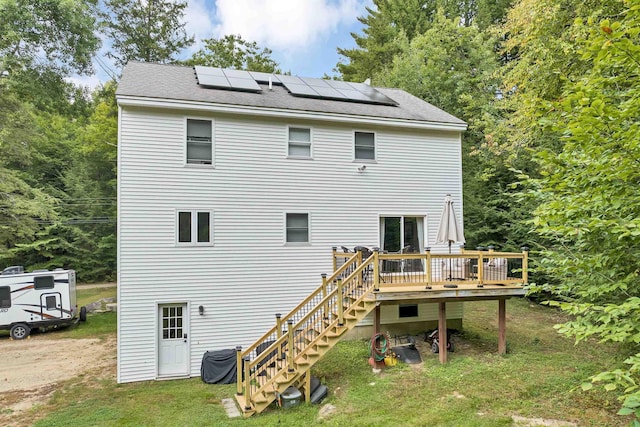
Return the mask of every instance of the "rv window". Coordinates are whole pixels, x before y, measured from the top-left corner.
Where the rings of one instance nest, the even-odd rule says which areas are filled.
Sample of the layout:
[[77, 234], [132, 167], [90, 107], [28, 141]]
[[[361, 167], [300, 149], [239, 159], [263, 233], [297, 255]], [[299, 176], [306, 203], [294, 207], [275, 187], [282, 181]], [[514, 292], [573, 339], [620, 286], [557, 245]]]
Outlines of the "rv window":
[[5, 286], [6, 287], [0, 287], [0, 308], [10, 308], [11, 306], [11, 295], [10, 288]]
[[47, 296], [46, 299], [46, 309], [49, 310], [56, 309], [57, 307], [56, 301], [56, 297], [54, 296]]
[[35, 277], [34, 278], [34, 289], [38, 290], [41, 289], [50, 289], [54, 288], [54, 280], [53, 276], [37, 276]]

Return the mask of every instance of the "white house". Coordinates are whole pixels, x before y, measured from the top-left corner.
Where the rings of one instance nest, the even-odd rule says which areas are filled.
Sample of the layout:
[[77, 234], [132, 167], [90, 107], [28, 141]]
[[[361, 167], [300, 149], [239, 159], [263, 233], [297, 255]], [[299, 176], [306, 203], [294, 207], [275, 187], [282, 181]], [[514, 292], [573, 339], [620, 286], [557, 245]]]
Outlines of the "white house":
[[[466, 123], [403, 91], [349, 83], [201, 67], [188, 67], [131, 62], [125, 68], [117, 92], [119, 111], [118, 192], [118, 382], [198, 375], [204, 351], [247, 346], [274, 324], [274, 313], [286, 313], [321, 283], [321, 273], [332, 273], [331, 247], [364, 245], [394, 252], [409, 245], [422, 251], [434, 243], [445, 194], [451, 194], [462, 216], [461, 134]], [[421, 303], [418, 307], [384, 306], [382, 326], [437, 319], [437, 309]], [[449, 317], [461, 318], [461, 305], [450, 304]]]

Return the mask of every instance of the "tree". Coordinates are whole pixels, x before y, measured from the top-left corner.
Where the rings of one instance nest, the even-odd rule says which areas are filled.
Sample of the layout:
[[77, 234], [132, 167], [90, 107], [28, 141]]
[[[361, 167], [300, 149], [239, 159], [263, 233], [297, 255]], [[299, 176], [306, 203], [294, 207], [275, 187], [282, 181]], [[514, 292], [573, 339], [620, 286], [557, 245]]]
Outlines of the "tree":
[[130, 60], [165, 63], [175, 61], [175, 56], [183, 49], [193, 44], [195, 38], [187, 36], [183, 19], [187, 2], [180, 0], [176, 1], [170, 0], [105, 0], [106, 11], [101, 14], [105, 33], [112, 41], [112, 50], [107, 55], [115, 60], [117, 66], [122, 67]]
[[227, 35], [218, 39], [215, 38], [205, 39], [203, 48], [193, 54], [192, 58], [183, 62], [187, 65], [197, 65], [255, 71], [273, 73], [281, 73], [277, 63], [271, 57], [272, 51], [267, 48], [260, 48], [256, 42], [245, 41], [240, 35]]
[[[2, 70], [12, 72], [21, 68], [50, 67], [59, 70], [61, 74], [68, 74], [70, 70], [81, 73], [91, 71], [91, 59], [100, 42], [94, 33], [95, 27], [94, 9], [95, 1], [85, 0], [48, 1], [44, 0], [1, 0], [0, 5], [0, 63]], [[46, 63], [41, 62], [44, 56]]]
[[623, 415], [634, 413], [640, 419], [640, 274], [635, 260], [640, 256], [640, 191], [637, 184], [640, 180], [640, 53], [640, 8], [634, 6], [621, 13], [617, 22], [589, 20], [586, 26], [581, 20], [576, 20], [574, 34], [587, 35], [577, 46], [576, 50], [587, 70], [568, 84], [562, 98], [552, 104], [558, 112], [549, 126], [562, 137], [560, 148], [552, 146], [540, 151], [536, 158], [542, 177], [529, 181], [532, 188], [528, 194], [538, 203], [533, 220], [534, 230], [554, 244], [541, 252], [540, 266], [556, 280], [533, 289], [549, 292], [553, 297], [552, 304], [573, 315], [575, 319], [560, 326], [560, 332], [575, 337], [577, 342], [594, 336], [601, 340], [625, 343], [633, 355], [627, 359], [627, 368], [599, 374], [592, 378], [594, 382], [606, 381], [608, 390], [622, 386]]

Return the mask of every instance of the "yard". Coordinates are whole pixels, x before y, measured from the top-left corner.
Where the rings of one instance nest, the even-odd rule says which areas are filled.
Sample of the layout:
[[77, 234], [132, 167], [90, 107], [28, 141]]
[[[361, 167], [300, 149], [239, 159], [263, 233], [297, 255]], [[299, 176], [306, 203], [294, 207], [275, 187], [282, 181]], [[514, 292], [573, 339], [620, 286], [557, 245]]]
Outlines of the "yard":
[[[276, 408], [249, 419], [228, 419], [220, 403], [221, 399], [234, 396], [235, 385], [206, 385], [198, 379], [120, 384], [115, 383], [115, 314], [107, 313], [90, 316], [88, 322], [74, 329], [37, 335], [25, 342], [11, 341], [5, 336], [0, 337], [0, 364], [4, 372], [1, 379], [6, 385], [0, 389], [0, 424], [50, 426], [85, 425], [139, 425], [294, 426], [315, 423], [321, 406], [328, 403], [337, 407], [337, 413], [322, 423], [331, 426], [368, 426], [391, 425], [416, 426], [514, 426], [513, 416], [570, 422], [580, 426], [623, 426], [629, 421], [615, 415], [618, 403], [613, 396], [602, 392], [581, 392], [579, 385], [590, 375], [619, 363], [622, 358], [615, 347], [586, 343], [577, 346], [554, 331], [553, 325], [566, 319], [559, 312], [520, 299], [507, 301], [508, 354], [503, 357], [496, 355], [497, 329], [497, 302], [474, 302], [465, 305], [464, 332], [453, 337], [456, 347], [447, 365], [439, 365], [437, 356], [423, 346], [423, 363], [419, 365], [401, 365], [375, 375], [367, 364], [368, 350], [366, 341], [341, 342], [312, 371], [329, 386], [330, 396], [319, 406], [306, 404], [285, 411]], [[25, 378], [39, 378], [35, 383], [22, 383], [24, 387], [10, 387], [14, 366], [28, 365]], [[61, 375], [50, 377], [44, 373], [58, 370]], [[100, 297], [109, 296], [108, 291], [100, 290]], [[7, 364], [18, 358], [21, 363]]]

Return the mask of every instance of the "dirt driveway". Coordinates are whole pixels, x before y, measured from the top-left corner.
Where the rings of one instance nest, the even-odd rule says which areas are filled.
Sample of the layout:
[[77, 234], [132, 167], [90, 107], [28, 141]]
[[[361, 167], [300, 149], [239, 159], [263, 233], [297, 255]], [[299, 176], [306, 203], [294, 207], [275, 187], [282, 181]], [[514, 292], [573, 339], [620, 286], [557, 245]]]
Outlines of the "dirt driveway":
[[28, 411], [33, 405], [46, 403], [50, 396], [60, 387], [60, 383], [89, 372], [91, 378], [115, 375], [116, 353], [116, 343], [115, 336], [104, 339], [81, 339], [53, 338], [51, 332], [40, 335], [34, 335], [29, 339], [18, 341], [11, 340], [7, 337], [0, 337], [0, 425], [7, 426], [31, 425]]

